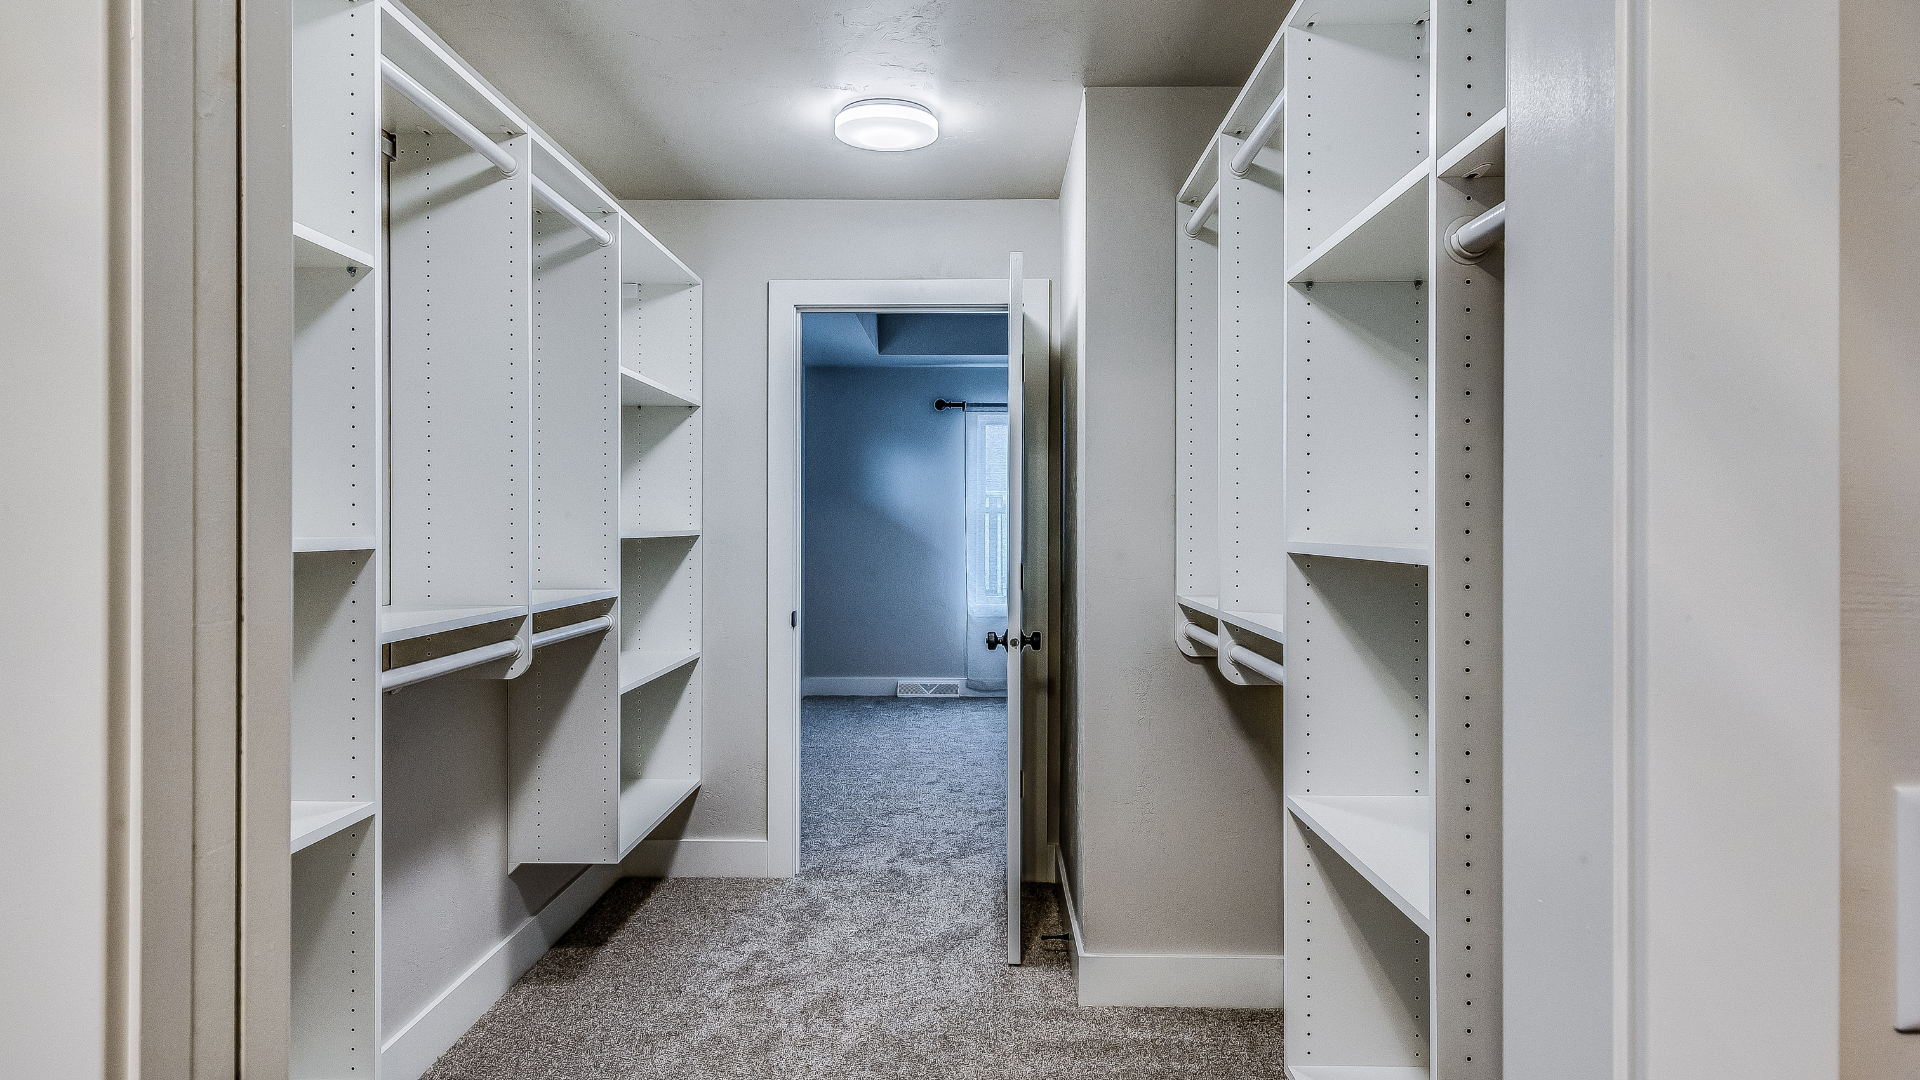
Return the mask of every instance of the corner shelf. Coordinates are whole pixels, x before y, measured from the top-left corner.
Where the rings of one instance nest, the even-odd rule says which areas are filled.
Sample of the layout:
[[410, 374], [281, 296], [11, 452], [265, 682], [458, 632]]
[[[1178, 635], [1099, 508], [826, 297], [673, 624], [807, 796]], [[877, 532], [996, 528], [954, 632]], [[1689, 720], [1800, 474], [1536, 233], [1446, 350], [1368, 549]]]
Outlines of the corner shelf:
[[620, 682], [618, 691], [623, 695], [697, 660], [701, 654], [697, 650], [634, 650], [622, 652], [619, 659]]
[[530, 611], [524, 606], [499, 607], [481, 606], [477, 607], [456, 607], [404, 610], [385, 609], [379, 615], [378, 643], [383, 645], [510, 619], [525, 617]]
[[1422, 280], [1427, 276], [1427, 221], [1431, 160], [1423, 160], [1333, 235], [1318, 251], [1300, 261], [1287, 275], [1291, 283]]
[[378, 545], [374, 537], [295, 537], [292, 541], [292, 552], [299, 553], [345, 551], [374, 551]]
[[1287, 797], [1287, 804], [1295, 817], [1332, 848], [1424, 933], [1433, 933], [1431, 882], [1433, 810], [1430, 796], [1337, 796]]
[[298, 267], [311, 267], [344, 269], [350, 267], [371, 271], [374, 265], [373, 256], [295, 221], [292, 227], [294, 239], [294, 265]]
[[375, 811], [375, 803], [369, 802], [293, 801], [291, 805], [291, 852], [296, 853], [309, 846], [372, 817]]
[[697, 791], [701, 782], [696, 779], [636, 779], [623, 782], [619, 798], [619, 816], [620, 854], [622, 858]]
[[623, 366], [620, 370], [621, 392], [621, 402], [623, 406], [671, 406], [697, 408], [701, 405], [698, 400], [683, 395], [646, 376]]
[[1445, 178], [1472, 179], [1504, 175], [1504, 163], [1507, 111], [1503, 108], [1500, 112], [1441, 158], [1437, 171], [1438, 175]]
[[1310, 542], [1291, 542], [1285, 546], [1289, 554], [1327, 557], [1353, 560], [1427, 566], [1432, 564], [1432, 549], [1422, 546], [1400, 545], [1366, 545]]

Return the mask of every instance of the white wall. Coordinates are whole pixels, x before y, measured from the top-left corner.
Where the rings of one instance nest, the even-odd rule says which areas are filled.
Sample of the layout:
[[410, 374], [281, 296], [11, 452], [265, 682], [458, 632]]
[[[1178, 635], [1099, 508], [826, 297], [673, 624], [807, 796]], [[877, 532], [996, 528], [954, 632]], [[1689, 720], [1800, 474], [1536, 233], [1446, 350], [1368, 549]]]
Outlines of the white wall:
[[22, 272], [0, 291], [0, 394], [8, 419], [0, 427], [0, 619], [0, 809], [7, 823], [0, 854], [12, 880], [0, 952], [0, 1075], [60, 1080], [101, 1077], [107, 1072], [110, 998], [110, 707], [113, 613], [110, 609], [114, 350], [110, 281], [120, 268], [112, 242], [116, 203], [110, 190], [109, 5], [72, 2], [0, 34], [0, 115], [15, 135], [4, 152], [4, 246]]
[[452, 678], [426, 682], [386, 696], [384, 703], [382, 821], [382, 969], [380, 1037], [384, 1044], [399, 1034], [451, 986], [538, 913], [583, 870], [579, 865], [528, 865], [507, 873], [507, 684], [500, 681]]
[[1009, 250], [1025, 250], [1028, 279], [1060, 277], [1058, 203], [1038, 201], [638, 201], [624, 204], [635, 217], [702, 277], [705, 284], [705, 452], [703, 662], [707, 669], [703, 785], [690, 814], [665, 825], [688, 840], [745, 840], [751, 843], [719, 845], [705, 872], [751, 874], [764, 864], [767, 802], [766, 757], [766, 486], [767, 282], [780, 279], [1003, 278]]
[[1232, 88], [1089, 88], [1062, 195], [1069, 276], [1063, 299], [1069, 502], [1067, 780], [1062, 841], [1085, 947], [1090, 953], [1276, 956], [1281, 952], [1281, 811], [1278, 692], [1228, 686], [1211, 665], [1183, 658], [1173, 644], [1176, 320], [1176, 191], [1234, 97]]
[[[1837, 1074], [1839, 857], [1838, 1], [1638, 0], [1646, 40], [1636, 171], [1645, 170], [1631, 237], [1637, 249], [1632, 378], [1643, 410], [1635, 425], [1633, 643], [1636, 738], [1636, 929], [1643, 956], [1639, 1037], [1649, 1080], [1718, 1076], [1807, 1080]], [[1759, 167], [1728, 167], [1740, 155]]]

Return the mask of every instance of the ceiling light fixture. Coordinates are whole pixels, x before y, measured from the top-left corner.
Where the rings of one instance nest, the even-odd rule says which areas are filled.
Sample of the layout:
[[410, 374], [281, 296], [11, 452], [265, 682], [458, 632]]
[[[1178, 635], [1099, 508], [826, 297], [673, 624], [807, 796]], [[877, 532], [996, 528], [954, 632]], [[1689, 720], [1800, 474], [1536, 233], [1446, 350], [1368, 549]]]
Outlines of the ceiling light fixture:
[[876, 98], [853, 102], [840, 110], [835, 121], [835, 134], [844, 143], [862, 149], [887, 152], [907, 151], [921, 148], [934, 142], [938, 136], [938, 120], [926, 107], [904, 99]]

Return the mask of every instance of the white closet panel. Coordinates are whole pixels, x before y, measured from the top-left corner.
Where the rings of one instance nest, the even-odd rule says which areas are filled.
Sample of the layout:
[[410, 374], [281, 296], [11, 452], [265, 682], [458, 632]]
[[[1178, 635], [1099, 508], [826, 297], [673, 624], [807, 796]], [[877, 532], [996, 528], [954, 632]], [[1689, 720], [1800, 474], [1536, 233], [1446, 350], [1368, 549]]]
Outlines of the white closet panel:
[[[294, 15], [294, 513], [293, 920], [293, 1077], [377, 1076], [380, 1070], [383, 907], [383, 784], [457, 789], [467, 822], [410, 819], [405, 886], [389, 906], [421, 936], [420, 918], [457, 923], [468, 896], [419, 891], [422, 845], [505, 833], [498, 870], [470, 865], [474, 851], [436, 851], [469, 886], [529, 864], [612, 864], [696, 793], [700, 777], [700, 280], [621, 210], [610, 194], [402, 6], [389, 0], [296, 0]], [[411, 732], [471, 733], [462, 745], [405, 760], [506, 776], [496, 789], [463, 775], [383, 776], [382, 698]], [[408, 1009], [424, 997], [418, 982], [459, 978], [484, 955], [449, 957], [449, 972], [404, 971]], [[413, 965], [476, 930], [465, 925], [440, 938], [395, 943]]]
[[[1183, 593], [1175, 602], [1175, 641], [1186, 655], [1212, 660], [1228, 683], [1284, 682], [1286, 1013], [1289, 1075], [1296, 1080], [1482, 1080], [1500, 1075], [1502, 249], [1465, 259], [1449, 252], [1455, 229], [1504, 201], [1504, 6], [1497, 0], [1341, 0], [1294, 9], [1181, 194], [1181, 497], [1175, 511]], [[1193, 518], [1209, 501], [1199, 487], [1210, 471], [1217, 481], [1217, 558]], [[1218, 441], [1213, 462], [1194, 461], [1192, 441], [1210, 430]], [[1218, 398], [1210, 416], [1195, 399], [1210, 377]], [[1208, 373], [1200, 345], [1217, 338], [1217, 367]], [[1218, 305], [1214, 327], [1194, 325], [1210, 299]], [[1270, 141], [1243, 153], [1241, 140], [1260, 134]]]

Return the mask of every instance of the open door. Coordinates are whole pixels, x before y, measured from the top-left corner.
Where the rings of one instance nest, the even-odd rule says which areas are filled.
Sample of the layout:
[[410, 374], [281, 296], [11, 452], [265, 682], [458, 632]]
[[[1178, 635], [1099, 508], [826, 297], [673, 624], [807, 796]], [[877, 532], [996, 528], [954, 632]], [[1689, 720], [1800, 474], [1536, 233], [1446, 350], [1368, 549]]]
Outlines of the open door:
[[1007, 627], [1003, 637], [1007, 662], [1007, 817], [1007, 962], [1013, 966], [1022, 962], [1023, 792], [1023, 652], [1029, 644], [1023, 621], [1025, 531], [1024, 494], [1025, 459], [1024, 416], [1026, 386], [1023, 252], [1010, 254], [1008, 306], [1007, 419], [1008, 487], [1007, 552], [1016, 564], [1016, 576], [1007, 589]]

